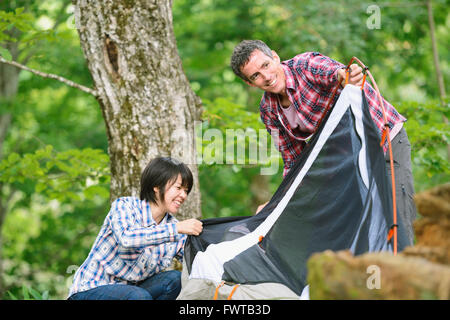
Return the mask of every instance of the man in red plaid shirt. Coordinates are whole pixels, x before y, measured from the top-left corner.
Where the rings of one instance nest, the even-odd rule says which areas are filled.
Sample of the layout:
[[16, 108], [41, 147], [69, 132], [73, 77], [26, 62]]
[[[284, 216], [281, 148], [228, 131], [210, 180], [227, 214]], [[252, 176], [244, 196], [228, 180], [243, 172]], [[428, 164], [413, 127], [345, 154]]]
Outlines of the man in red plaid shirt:
[[[301, 153], [307, 141], [314, 133], [323, 116], [333, 91], [336, 86], [340, 85], [332, 103], [335, 103], [342, 89], [342, 83], [345, 78], [345, 65], [317, 52], [305, 52], [285, 61], [281, 61], [280, 57], [263, 42], [259, 40], [244, 40], [235, 47], [231, 60], [231, 66], [235, 74], [244, 80], [250, 86], [259, 88], [265, 91], [261, 100], [260, 107], [261, 118], [268, 131], [272, 136], [282, 156], [284, 163], [283, 175], [285, 176]], [[414, 192], [413, 181], [411, 169], [410, 144], [403, 126], [405, 119], [392, 105], [382, 98], [386, 112], [395, 163], [400, 166], [396, 170], [396, 183], [397, 205], [399, 213], [405, 224], [412, 245], [414, 237], [411, 222], [415, 219], [416, 211], [412, 196]], [[379, 130], [380, 138], [384, 127], [383, 115], [378, 97], [374, 89], [366, 81], [364, 89], [372, 118]], [[362, 68], [355, 64], [350, 67], [348, 83], [361, 86], [363, 77]], [[389, 158], [386, 141], [384, 148], [388, 169], [390, 174]], [[262, 209], [265, 203], [257, 209]]]

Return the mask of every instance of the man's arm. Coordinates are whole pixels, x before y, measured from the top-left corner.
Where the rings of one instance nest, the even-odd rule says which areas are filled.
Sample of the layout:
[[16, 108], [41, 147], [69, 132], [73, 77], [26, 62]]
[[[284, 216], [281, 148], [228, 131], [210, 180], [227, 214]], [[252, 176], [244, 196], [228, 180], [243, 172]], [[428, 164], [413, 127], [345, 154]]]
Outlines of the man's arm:
[[[312, 52], [300, 55], [303, 57], [297, 61], [303, 73], [311, 83], [314, 83], [326, 90], [330, 90], [335, 87], [336, 83], [340, 83], [344, 88], [345, 82], [346, 65], [343, 64], [331, 58], [316, 52]], [[356, 64], [350, 65], [349, 83], [355, 85], [361, 85], [363, 77], [362, 68]]]

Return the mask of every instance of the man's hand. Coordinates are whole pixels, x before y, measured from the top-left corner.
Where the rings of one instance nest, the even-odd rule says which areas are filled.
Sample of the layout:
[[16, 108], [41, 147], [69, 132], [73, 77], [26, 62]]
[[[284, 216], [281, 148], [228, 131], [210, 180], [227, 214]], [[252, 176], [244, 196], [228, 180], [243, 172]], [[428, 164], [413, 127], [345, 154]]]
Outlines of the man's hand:
[[178, 233], [184, 234], [197, 236], [201, 233], [203, 228], [202, 226], [202, 222], [196, 219], [190, 219], [182, 221], [181, 221], [176, 224], [177, 229]]
[[[351, 64], [350, 67], [348, 83], [357, 86], [361, 86], [362, 84], [363, 76], [362, 69], [359, 65], [355, 64]], [[340, 69], [336, 72], [338, 72], [338, 80], [344, 88], [345, 86], [346, 70], [344, 67], [344, 69]]]
[[267, 205], [269, 201], [267, 201], [267, 202], [258, 206], [256, 211], [255, 214], [257, 214]]

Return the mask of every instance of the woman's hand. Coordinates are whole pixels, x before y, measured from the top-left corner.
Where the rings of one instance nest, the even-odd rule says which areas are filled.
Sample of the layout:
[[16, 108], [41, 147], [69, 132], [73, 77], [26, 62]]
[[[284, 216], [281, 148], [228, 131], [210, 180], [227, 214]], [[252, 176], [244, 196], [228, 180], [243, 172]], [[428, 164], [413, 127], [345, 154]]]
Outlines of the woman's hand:
[[197, 236], [201, 233], [203, 228], [202, 223], [202, 222], [196, 219], [189, 219], [187, 220], [181, 221], [176, 224], [177, 229], [178, 233]]

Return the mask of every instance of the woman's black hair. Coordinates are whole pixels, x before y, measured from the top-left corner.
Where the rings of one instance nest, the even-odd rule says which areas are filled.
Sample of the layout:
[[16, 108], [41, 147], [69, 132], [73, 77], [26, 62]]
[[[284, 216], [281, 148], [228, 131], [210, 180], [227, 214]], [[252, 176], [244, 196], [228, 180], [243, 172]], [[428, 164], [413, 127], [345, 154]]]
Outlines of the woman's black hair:
[[[182, 187], [186, 188], [188, 195], [191, 190], [193, 183], [193, 176], [191, 170], [184, 163], [169, 157], [157, 157], [150, 161], [142, 173], [140, 184], [140, 199], [148, 201], [156, 204], [159, 200], [163, 201], [167, 183], [174, 183], [180, 174], [182, 181]], [[153, 187], [157, 187], [159, 191], [159, 198], [158, 200]]]

